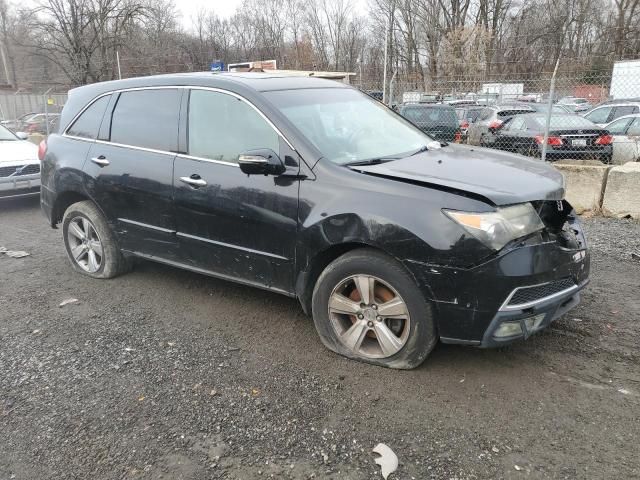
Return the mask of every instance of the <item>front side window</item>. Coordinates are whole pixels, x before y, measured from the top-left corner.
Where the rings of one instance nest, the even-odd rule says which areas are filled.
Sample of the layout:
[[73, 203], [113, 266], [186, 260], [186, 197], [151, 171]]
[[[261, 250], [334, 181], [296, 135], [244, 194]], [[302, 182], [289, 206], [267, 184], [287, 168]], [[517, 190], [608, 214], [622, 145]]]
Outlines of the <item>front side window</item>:
[[192, 90], [190, 94], [188, 120], [189, 118], [188, 135], [189, 155], [209, 159], [236, 163], [240, 154], [254, 149], [271, 149], [277, 153], [279, 149], [279, 135], [255, 109], [246, 102], [234, 96], [223, 93], [204, 90]]
[[106, 109], [112, 95], [106, 95], [93, 102], [76, 120], [68, 130], [67, 134], [72, 136], [90, 139], [94, 139], [97, 138], [101, 123]]
[[[265, 92], [265, 96], [317, 149], [328, 160], [340, 164], [363, 161], [383, 157], [392, 157], [413, 151], [422, 147], [433, 139], [382, 104], [355, 90], [347, 88], [317, 88]], [[451, 115], [455, 122], [455, 114], [451, 108]]]
[[121, 93], [113, 112], [112, 118], [110, 140], [114, 143], [151, 149], [170, 152], [177, 151], [179, 114], [181, 93], [178, 89], [151, 89], [147, 90], [128, 91]]
[[594, 123], [606, 123], [608, 119], [610, 113], [612, 109], [611, 107], [601, 107], [603, 108], [596, 109], [589, 113], [583, 117], [587, 119]]
[[613, 135], [621, 135], [625, 133], [626, 129], [629, 124], [634, 119], [628, 118], [622, 118], [613, 122], [606, 127], [609, 132]]
[[640, 118], [635, 118], [632, 123], [629, 127], [627, 131], [627, 135], [630, 136], [640, 136]]

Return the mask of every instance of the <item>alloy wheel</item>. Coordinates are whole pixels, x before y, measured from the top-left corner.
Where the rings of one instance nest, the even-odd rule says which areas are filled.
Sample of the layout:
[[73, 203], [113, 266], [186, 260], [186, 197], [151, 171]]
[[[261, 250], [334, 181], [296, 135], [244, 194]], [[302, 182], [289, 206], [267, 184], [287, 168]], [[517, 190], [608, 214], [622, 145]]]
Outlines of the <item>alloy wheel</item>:
[[388, 358], [399, 352], [407, 342], [410, 330], [410, 316], [406, 303], [393, 287], [379, 278], [368, 275], [361, 274], [351, 276], [343, 280], [333, 289], [328, 301], [329, 317], [339, 342], [354, 354], [370, 358]]
[[101, 267], [103, 260], [103, 248], [102, 243], [94, 226], [85, 216], [76, 216], [68, 223], [67, 239], [71, 256], [76, 263], [85, 271], [91, 273], [97, 272]]

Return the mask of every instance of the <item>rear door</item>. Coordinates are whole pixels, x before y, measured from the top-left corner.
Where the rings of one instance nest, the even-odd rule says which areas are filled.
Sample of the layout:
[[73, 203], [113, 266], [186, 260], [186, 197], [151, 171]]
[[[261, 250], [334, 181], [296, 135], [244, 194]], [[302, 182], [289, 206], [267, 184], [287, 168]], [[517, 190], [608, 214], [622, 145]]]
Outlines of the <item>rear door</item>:
[[[253, 285], [287, 293], [293, 292], [295, 248], [296, 243], [300, 160], [274, 128], [259, 111], [244, 99], [230, 92], [194, 89], [190, 93], [187, 110], [180, 125], [188, 125], [186, 138], [187, 154], [181, 154], [176, 157], [173, 178], [178, 239], [183, 262], [192, 268]], [[285, 163], [287, 170], [283, 176], [247, 175], [239, 169], [238, 156], [246, 151], [265, 148], [275, 151]]]
[[107, 119], [103, 123], [98, 140], [92, 147], [84, 170], [95, 180], [89, 189], [110, 223], [115, 227], [122, 248], [136, 253], [169, 259], [175, 258], [176, 249], [175, 224], [172, 197], [172, 184], [173, 162], [177, 149], [179, 112], [183, 90], [176, 88], [153, 88], [127, 91], [114, 94]]

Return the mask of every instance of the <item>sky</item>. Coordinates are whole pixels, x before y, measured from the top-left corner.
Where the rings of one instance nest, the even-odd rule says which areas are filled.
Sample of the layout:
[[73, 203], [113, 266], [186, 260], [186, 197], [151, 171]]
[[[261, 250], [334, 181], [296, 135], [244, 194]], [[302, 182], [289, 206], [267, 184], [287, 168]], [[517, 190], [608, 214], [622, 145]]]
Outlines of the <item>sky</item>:
[[216, 14], [222, 18], [227, 18], [231, 16], [239, 5], [241, 4], [242, 0], [174, 0], [177, 7], [182, 12], [182, 24], [186, 27], [191, 26], [191, 18], [195, 16], [199, 9], [205, 8], [208, 10], [213, 10]]

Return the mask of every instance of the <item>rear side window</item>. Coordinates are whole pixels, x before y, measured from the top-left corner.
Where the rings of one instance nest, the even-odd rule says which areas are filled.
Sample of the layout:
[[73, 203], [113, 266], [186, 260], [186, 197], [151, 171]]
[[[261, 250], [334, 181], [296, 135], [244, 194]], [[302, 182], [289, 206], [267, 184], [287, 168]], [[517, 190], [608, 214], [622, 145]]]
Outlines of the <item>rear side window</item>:
[[467, 112], [467, 119], [473, 123], [474, 122], [478, 119], [482, 111], [483, 110], [477, 109], [472, 109]]
[[595, 109], [583, 117], [587, 119], [594, 123], [606, 123], [609, 117], [612, 107], [605, 107], [601, 108]]
[[189, 155], [197, 157], [236, 163], [240, 154], [250, 150], [266, 148], [278, 152], [279, 148], [279, 136], [260, 114], [245, 102], [231, 95], [222, 93], [202, 90], [192, 90], [190, 94], [188, 137]]
[[489, 119], [492, 115], [494, 111], [491, 109], [488, 108], [483, 110], [482, 111], [480, 118], [481, 120], [485, 120]]
[[631, 114], [639, 112], [636, 106], [619, 106], [614, 109], [613, 119], [618, 118], [622, 116]]
[[526, 129], [525, 123], [524, 119], [520, 118], [515, 118], [509, 125], [509, 130], [522, 130]]
[[403, 116], [413, 122], [418, 124], [439, 125], [456, 125], [457, 127], [458, 122], [454, 109], [440, 108], [430, 108], [418, 107], [416, 108], [408, 108], [403, 111]]
[[76, 120], [68, 130], [66, 134], [73, 136], [84, 138], [93, 139], [97, 138], [101, 123], [106, 109], [112, 95], [106, 95], [93, 102]]
[[114, 143], [171, 152], [177, 151], [178, 129], [181, 92], [177, 89], [158, 89], [156, 90], [146, 90], [130, 91], [121, 93], [114, 110], [112, 117], [110, 141]]

